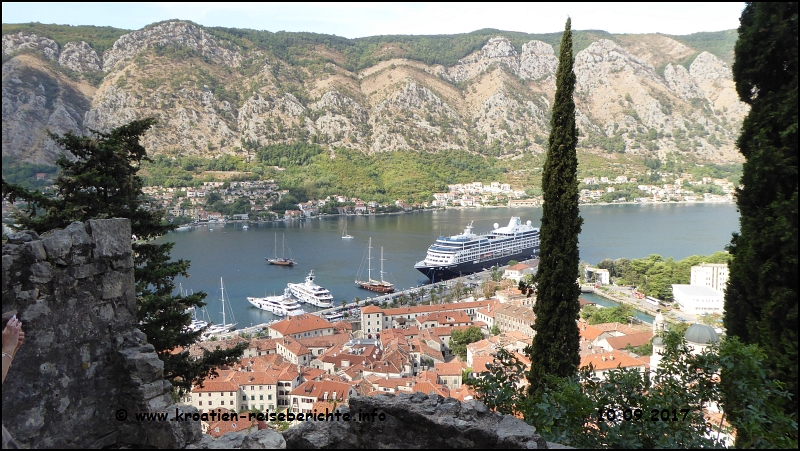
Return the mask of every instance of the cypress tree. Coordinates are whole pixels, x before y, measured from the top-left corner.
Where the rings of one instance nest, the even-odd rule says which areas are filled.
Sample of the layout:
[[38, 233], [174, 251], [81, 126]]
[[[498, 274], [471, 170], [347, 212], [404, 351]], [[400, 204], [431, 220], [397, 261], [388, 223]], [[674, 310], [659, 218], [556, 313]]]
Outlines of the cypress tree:
[[546, 375], [565, 377], [576, 373], [579, 362], [579, 333], [577, 325], [580, 289], [577, 283], [579, 262], [578, 241], [582, 220], [579, 215], [576, 147], [577, 135], [573, 94], [576, 77], [573, 71], [574, 62], [572, 44], [571, 21], [568, 18], [561, 43], [555, 98], [552, 111], [551, 130], [542, 181], [544, 201], [540, 233], [540, 260], [537, 278], [537, 299], [533, 309], [536, 316], [533, 342], [527, 351], [531, 359], [531, 369], [528, 375], [530, 393], [536, 395], [541, 393]]
[[93, 136], [78, 136], [70, 132], [61, 137], [50, 133], [50, 137], [76, 158], [60, 157], [57, 163], [61, 171], [54, 184], [58, 194], [55, 198], [26, 190], [19, 186], [2, 182], [2, 196], [12, 201], [19, 199], [27, 201], [29, 206], [26, 214], [20, 214], [15, 218], [22, 228], [40, 233], [67, 226], [74, 221], [120, 217], [130, 219], [132, 232], [138, 240], [133, 245], [139, 328], [144, 332], [164, 363], [164, 376], [182, 393], [212, 374], [218, 366], [237, 360], [243, 353], [245, 345], [208, 352], [198, 360], [191, 360], [187, 351], [173, 354], [175, 347], [187, 348], [199, 338], [201, 331], [191, 332], [186, 329], [191, 321], [190, 307], [199, 308], [204, 306], [205, 293], [200, 292], [189, 295], [173, 295], [175, 276], [188, 276], [189, 262], [184, 260], [171, 261], [170, 251], [174, 243], [155, 244], [149, 241], [177, 227], [163, 222], [163, 211], [145, 208], [142, 191], [143, 181], [136, 175], [142, 160], [147, 160], [145, 148], [139, 143], [140, 137], [155, 123], [154, 119], [134, 120], [107, 133], [93, 132]]
[[[728, 249], [731, 254], [729, 277], [725, 298], [724, 324], [728, 334], [738, 336], [745, 343], [758, 345], [766, 353], [771, 377], [781, 381], [794, 398], [785, 405], [787, 414], [797, 414], [797, 354], [798, 219], [798, 3], [748, 3], [740, 17], [739, 37], [735, 47], [733, 76], [740, 99], [751, 107], [750, 112], [744, 120], [737, 146], [745, 158], [740, 188], [737, 192], [737, 206], [741, 215], [739, 233], [734, 235]], [[731, 402], [737, 396], [733, 387], [726, 395]], [[730, 418], [735, 426], [736, 418]]]

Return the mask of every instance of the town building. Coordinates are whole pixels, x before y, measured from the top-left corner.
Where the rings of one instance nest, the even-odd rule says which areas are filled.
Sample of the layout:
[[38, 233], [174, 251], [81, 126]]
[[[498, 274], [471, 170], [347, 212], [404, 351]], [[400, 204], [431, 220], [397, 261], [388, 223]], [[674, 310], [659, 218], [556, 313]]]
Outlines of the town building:
[[[335, 406], [344, 402], [351, 397], [357, 395], [354, 389], [349, 383], [326, 380], [321, 381], [309, 381], [305, 382], [293, 390], [290, 395], [291, 401], [291, 411], [294, 413], [320, 413], [320, 408], [316, 406], [317, 412], [314, 412], [315, 404], [319, 402], [323, 402], [330, 406], [330, 411], [334, 410]], [[321, 413], [325, 413], [323, 409]]]
[[498, 327], [501, 332], [518, 332], [524, 335], [532, 338], [535, 333], [531, 327], [535, 321], [535, 316], [531, 307], [520, 303], [513, 302], [513, 303], [500, 304], [495, 307], [494, 312], [494, 324]]
[[285, 336], [289, 336], [296, 339], [300, 339], [321, 336], [334, 335], [334, 328], [332, 324], [321, 317], [309, 314], [304, 314], [285, 319], [268, 327], [271, 338], [281, 338]]
[[463, 311], [470, 319], [474, 320], [477, 310], [497, 302], [497, 300], [484, 300], [480, 301], [472, 301], [435, 305], [426, 305], [411, 307], [405, 307], [386, 309], [381, 309], [379, 306], [369, 305], [361, 309], [361, 326], [363, 333], [368, 335], [378, 333], [386, 329], [394, 327], [395, 321], [401, 318], [406, 321], [416, 320], [417, 316], [426, 315], [433, 313]]
[[720, 292], [724, 292], [728, 278], [728, 264], [709, 264], [703, 263], [703, 264], [691, 267], [691, 272], [690, 285], [695, 286], [706, 286]]
[[504, 273], [503, 278], [513, 280], [518, 283], [522, 280], [525, 275], [531, 274], [531, 275], [535, 274], [535, 268], [527, 264], [523, 263], [518, 263], [505, 269]]
[[680, 309], [685, 312], [691, 314], [701, 314], [722, 313], [724, 308], [724, 293], [707, 286], [703, 286], [672, 284], [674, 300], [680, 305]]
[[647, 364], [643, 361], [627, 355], [619, 351], [606, 352], [581, 356], [579, 368], [587, 367], [591, 365], [594, 377], [600, 380], [605, 380], [607, 371], [619, 369], [635, 370], [644, 373], [647, 371]]

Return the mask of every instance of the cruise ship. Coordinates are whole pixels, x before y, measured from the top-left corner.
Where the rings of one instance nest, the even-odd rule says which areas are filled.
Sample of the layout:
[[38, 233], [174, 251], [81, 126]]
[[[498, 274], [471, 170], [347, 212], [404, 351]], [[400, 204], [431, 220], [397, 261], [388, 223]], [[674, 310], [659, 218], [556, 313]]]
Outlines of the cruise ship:
[[277, 316], [296, 316], [306, 313], [299, 304], [294, 300], [284, 295], [282, 296], [254, 297], [247, 297], [247, 300], [254, 306], [260, 309], [268, 311]]
[[495, 222], [493, 231], [483, 234], [472, 233], [472, 221], [465, 229], [463, 233], [448, 237], [441, 236], [429, 248], [425, 259], [417, 263], [414, 267], [434, 282], [482, 271], [496, 265], [505, 265], [511, 260], [527, 260], [537, 255], [539, 250], [539, 229], [532, 227], [530, 220], [523, 224], [519, 217], [512, 217], [507, 226], [501, 227]]
[[333, 307], [333, 297], [329, 290], [321, 287], [313, 282], [314, 278], [313, 269], [306, 278], [304, 283], [300, 283], [296, 284], [292, 283], [287, 284], [287, 289], [290, 294], [299, 300], [322, 308], [328, 308]]

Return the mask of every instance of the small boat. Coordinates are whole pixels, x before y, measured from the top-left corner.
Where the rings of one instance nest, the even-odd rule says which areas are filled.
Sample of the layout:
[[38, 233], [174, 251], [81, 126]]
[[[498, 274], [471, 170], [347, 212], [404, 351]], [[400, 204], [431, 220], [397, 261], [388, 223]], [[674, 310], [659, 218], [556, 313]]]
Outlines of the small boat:
[[247, 300], [254, 306], [260, 309], [268, 311], [277, 316], [296, 316], [306, 313], [302, 308], [297, 301], [284, 295], [282, 296], [272, 296], [260, 298], [256, 297], [247, 297]]
[[345, 218], [345, 220], [344, 227], [342, 237], [342, 239], [349, 240], [354, 238], [353, 236], [348, 234], [347, 231], [347, 222]]
[[175, 231], [182, 232], [191, 230], [191, 227], [189, 226], [184, 225], [176, 228]]
[[371, 279], [371, 238], [369, 239], [368, 254], [368, 277], [366, 281], [356, 279], [355, 283], [361, 288], [371, 291], [382, 293], [390, 293], [394, 292], [394, 285], [383, 280], [384, 271], [383, 270], [383, 249], [381, 246], [381, 269], [380, 273], [382, 279], [379, 281]]
[[272, 258], [265, 257], [270, 265], [287, 266], [294, 266], [297, 262], [291, 258], [285, 258], [285, 234], [283, 237], [282, 252], [282, 256], [280, 257], [277, 256], [277, 234], [275, 234], [274, 249], [274, 257]]
[[242, 225], [244, 226], [242, 227], [244, 231], [245, 229], [245, 231], [249, 229], [249, 226], [247, 225]]

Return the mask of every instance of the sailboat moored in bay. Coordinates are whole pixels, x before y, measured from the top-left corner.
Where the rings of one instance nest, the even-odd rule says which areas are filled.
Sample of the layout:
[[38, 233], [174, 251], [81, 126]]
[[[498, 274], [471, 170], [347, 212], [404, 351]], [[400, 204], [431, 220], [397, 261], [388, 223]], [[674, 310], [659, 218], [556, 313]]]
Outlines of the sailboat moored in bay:
[[296, 263], [296, 261], [290, 258], [285, 258], [285, 234], [283, 237], [282, 252], [282, 256], [280, 257], [277, 256], [277, 234], [275, 234], [274, 251], [274, 257], [272, 258], [265, 257], [270, 265], [289, 266], [294, 266]]
[[390, 293], [394, 292], [394, 285], [383, 280], [384, 271], [383, 270], [383, 249], [381, 246], [381, 269], [380, 274], [381, 280], [379, 281], [371, 279], [371, 238], [369, 239], [368, 256], [368, 277], [366, 281], [356, 280], [355, 283], [364, 289], [381, 293]]

